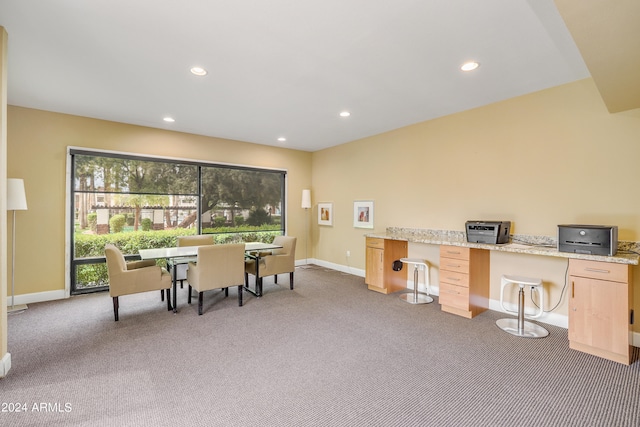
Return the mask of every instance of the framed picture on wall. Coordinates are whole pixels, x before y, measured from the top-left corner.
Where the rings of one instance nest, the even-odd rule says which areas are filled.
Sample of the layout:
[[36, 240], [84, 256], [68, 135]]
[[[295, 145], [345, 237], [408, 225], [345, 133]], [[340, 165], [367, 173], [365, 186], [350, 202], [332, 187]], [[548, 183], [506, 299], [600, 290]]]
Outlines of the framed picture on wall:
[[374, 205], [373, 201], [354, 201], [354, 228], [374, 228]]
[[332, 226], [333, 218], [333, 212], [332, 203], [318, 203], [318, 224], [321, 225]]

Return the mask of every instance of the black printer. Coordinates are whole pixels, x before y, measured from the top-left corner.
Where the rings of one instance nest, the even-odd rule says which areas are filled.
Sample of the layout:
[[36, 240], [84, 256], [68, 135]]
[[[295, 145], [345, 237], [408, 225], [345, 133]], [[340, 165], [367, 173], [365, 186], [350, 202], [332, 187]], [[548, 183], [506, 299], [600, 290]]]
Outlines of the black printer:
[[558, 225], [558, 251], [582, 254], [612, 256], [616, 254], [618, 242], [618, 226], [592, 225], [565, 224], [563, 225]]
[[467, 242], [477, 243], [498, 244], [509, 243], [511, 221], [466, 221], [466, 228]]

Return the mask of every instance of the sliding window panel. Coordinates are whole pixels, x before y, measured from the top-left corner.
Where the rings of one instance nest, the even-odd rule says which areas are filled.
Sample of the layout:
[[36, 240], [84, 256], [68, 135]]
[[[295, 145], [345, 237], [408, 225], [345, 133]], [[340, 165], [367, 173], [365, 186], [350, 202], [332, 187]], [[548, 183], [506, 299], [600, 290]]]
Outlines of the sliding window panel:
[[270, 242], [277, 235], [284, 234], [284, 172], [234, 168], [219, 166], [202, 167], [201, 184], [201, 192], [202, 196], [200, 205], [203, 234], [215, 233], [219, 235], [216, 241], [223, 243], [249, 241], [265, 241]]

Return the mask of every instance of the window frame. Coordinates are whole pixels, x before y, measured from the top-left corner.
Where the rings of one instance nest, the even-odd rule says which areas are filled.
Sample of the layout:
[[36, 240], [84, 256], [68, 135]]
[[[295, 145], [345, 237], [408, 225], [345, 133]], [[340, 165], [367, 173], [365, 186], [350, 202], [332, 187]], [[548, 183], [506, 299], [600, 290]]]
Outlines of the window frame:
[[[103, 291], [109, 286], [99, 286], [79, 291], [76, 286], [76, 268], [81, 265], [107, 263], [104, 257], [75, 258], [75, 196], [82, 192], [75, 190], [75, 160], [78, 155], [150, 162], [167, 163], [196, 166], [197, 172], [196, 208], [196, 229], [198, 234], [202, 234], [201, 203], [203, 191], [202, 186], [202, 169], [206, 167], [224, 168], [235, 170], [272, 173], [280, 175], [281, 185], [281, 215], [280, 232], [285, 236], [287, 231], [287, 182], [288, 174], [286, 169], [250, 166], [211, 161], [169, 157], [76, 147], [68, 146], [67, 151], [67, 183], [66, 187], [67, 197], [66, 209], [67, 220], [65, 269], [67, 270], [65, 277], [65, 292], [66, 296]], [[140, 259], [138, 254], [125, 254], [126, 261]], [[112, 193], [110, 194], [136, 194], [135, 193]]]

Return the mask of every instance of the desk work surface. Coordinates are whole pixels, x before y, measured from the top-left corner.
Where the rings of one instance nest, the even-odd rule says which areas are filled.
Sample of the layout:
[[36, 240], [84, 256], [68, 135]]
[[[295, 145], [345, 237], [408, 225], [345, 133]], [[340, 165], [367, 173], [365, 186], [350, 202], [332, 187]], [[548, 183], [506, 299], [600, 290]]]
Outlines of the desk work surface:
[[620, 241], [618, 251], [614, 256], [593, 255], [563, 252], [558, 251], [556, 241], [552, 237], [517, 235], [513, 236], [510, 243], [504, 244], [467, 243], [465, 232], [459, 231], [401, 228], [389, 227], [385, 234], [367, 234], [366, 237], [379, 238], [437, 245], [446, 245], [515, 253], [577, 259], [581, 259], [622, 264], [638, 265], [640, 257], [639, 252], [640, 248], [637, 242], [626, 242]]

